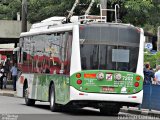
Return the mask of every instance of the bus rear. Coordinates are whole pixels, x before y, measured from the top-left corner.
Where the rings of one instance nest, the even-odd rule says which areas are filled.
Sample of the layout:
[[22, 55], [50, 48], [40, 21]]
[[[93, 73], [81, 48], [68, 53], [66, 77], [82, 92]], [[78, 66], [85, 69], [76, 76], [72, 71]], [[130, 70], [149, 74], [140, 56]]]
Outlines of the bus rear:
[[[88, 106], [92, 107], [99, 108], [101, 112], [112, 113], [119, 113], [120, 107], [125, 106], [136, 106], [142, 102], [143, 90], [143, 46], [143, 38], [144, 40], [143, 32], [136, 28], [130, 25], [118, 24], [104, 24], [100, 23], [98, 24], [94, 24], [80, 25], [79, 29], [80, 47], [81, 71], [79, 71], [71, 75], [70, 82], [70, 100], [75, 104], [83, 107]], [[114, 110], [109, 108], [113, 108], [114, 106]]]

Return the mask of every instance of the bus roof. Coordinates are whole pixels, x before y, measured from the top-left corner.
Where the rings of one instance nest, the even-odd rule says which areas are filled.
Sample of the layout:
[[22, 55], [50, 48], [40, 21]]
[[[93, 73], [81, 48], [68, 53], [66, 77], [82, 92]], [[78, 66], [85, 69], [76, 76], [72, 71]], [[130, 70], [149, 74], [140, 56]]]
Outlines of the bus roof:
[[64, 24], [53, 26], [47, 27], [49, 28], [43, 28], [45, 29], [41, 28], [37, 29], [29, 31], [30, 32], [24, 32], [20, 34], [20, 37], [29, 36], [41, 34], [51, 33], [58, 32], [69, 31], [73, 29], [73, 26], [76, 24], [70, 23], [68, 24]]
[[106, 22], [108, 23], [97, 23], [83, 24], [80, 25], [84, 26], [91, 26], [104, 27], [111, 27], [124, 28], [138, 28], [136, 27], [131, 24], [117, 23], [112, 23]]
[[100, 22], [88, 22], [84, 24], [82, 24], [78, 21], [78, 17], [77, 16], [73, 16], [71, 20], [72, 23], [64, 23], [65, 17], [52, 17], [44, 20], [38, 23], [33, 24], [29, 32], [27, 32], [21, 33], [20, 37], [27, 36], [42, 34], [57, 32], [60, 32], [72, 30], [72, 29], [74, 25], [93, 25], [99, 27], [117, 27], [121, 28], [128, 27], [134, 28], [134, 26], [130, 24], [116, 23], [110, 23], [106, 22], [108, 23]]

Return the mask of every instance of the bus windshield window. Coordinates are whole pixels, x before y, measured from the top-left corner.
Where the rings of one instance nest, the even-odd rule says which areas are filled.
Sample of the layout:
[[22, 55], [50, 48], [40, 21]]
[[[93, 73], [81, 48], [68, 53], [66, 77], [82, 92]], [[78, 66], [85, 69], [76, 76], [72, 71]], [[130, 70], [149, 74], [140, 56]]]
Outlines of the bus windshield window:
[[[81, 52], [81, 59], [82, 69], [85, 70], [90, 70], [94, 69], [103, 70], [114, 70], [129, 71], [136, 72], [136, 66], [138, 58], [138, 54], [139, 50], [138, 48], [131, 47], [122, 47], [117, 48], [117, 46], [107, 45], [105, 45], [81, 44], [80, 50]], [[122, 50], [123, 52], [125, 51], [127, 53], [122, 53]], [[114, 52], [116, 51], [117, 53]], [[123, 48], [123, 50], [121, 49]], [[119, 53], [121, 54], [118, 54]]]
[[110, 70], [128, 71], [132, 72], [136, 72], [138, 59], [139, 51], [140, 34], [137, 29], [134, 28], [129, 26], [119, 26], [111, 25], [113, 26], [108, 25], [104, 25], [102, 24], [98, 25], [94, 24], [96, 25], [91, 25], [81, 26], [80, 29], [80, 50], [81, 60], [82, 70]]

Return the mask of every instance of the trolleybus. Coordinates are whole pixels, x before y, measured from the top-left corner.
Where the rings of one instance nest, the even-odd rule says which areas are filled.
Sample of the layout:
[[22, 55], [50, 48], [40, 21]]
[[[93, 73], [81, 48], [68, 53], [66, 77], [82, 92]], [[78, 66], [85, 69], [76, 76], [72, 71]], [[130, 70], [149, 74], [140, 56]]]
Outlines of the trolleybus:
[[17, 95], [25, 98], [26, 105], [34, 105], [36, 101], [43, 101], [50, 102], [50, 107], [51, 111], [57, 111], [63, 106], [69, 105], [79, 107], [93, 107], [101, 110], [99, 111], [106, 114], [117, 114], [122, 106], [135, 106], [142, 103], [143, 91], [143, 60], [144, 38], [144, 33], [142, 29], [129, 24], [92, 22], [83, 23], [77, 22], [64, 24], [60, 21], [65, 19], [62, 17], [54, 17], [35, 24], [34, 24], [29, 32], [21, 33], [20, 38], [19, 47], [17, 50], [17, 60], [18, 66], [22, 73], [17, 82]]

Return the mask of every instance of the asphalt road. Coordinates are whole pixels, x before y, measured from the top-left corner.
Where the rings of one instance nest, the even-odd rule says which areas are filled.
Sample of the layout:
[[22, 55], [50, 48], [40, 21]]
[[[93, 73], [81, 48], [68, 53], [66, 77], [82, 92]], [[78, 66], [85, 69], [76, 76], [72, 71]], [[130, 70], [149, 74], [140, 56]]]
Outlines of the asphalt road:
[[36, 102], [36, 105], [34, 106], [26, 106], [24, 100], [25, 99], [13, 97], [0, 96], [0, 120], [113, 120], [128, 119], [132, 120], [137, 119], [139, 118], [134, 115], [129, 114], [125, 113], [121, 113], [120, 111], [119, 115], [115, 116], [104, 116], [100, 114], [99, 110], [90, 108], [78, 109], [72, 111], [58, 112], [51, 112], [49, 108], [49, 103], [40, 102]]

